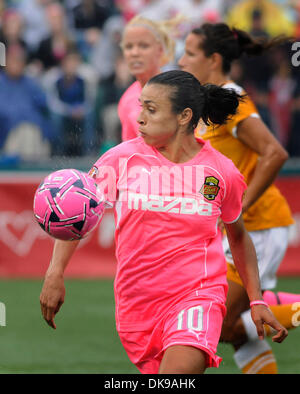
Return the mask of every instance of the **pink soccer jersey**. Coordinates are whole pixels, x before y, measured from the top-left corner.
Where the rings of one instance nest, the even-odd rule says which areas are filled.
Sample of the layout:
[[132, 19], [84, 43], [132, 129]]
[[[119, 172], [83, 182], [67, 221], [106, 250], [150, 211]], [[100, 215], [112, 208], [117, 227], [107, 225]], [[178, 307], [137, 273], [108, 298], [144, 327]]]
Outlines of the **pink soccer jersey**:
[[217, 225], [219, 216], [226, 223], [234, 222], [240, 217], [242, 205], [242, 196], [246, 187], [242, 176], [230, 160], [211, 147], [209, 141], [197, 140], [203, 146], [199, 153], [190, 161], [178, 164], [171, 162], [153, 147], [146, 144], [141, 136], [132, 140], [124, 142], [106, 152], [94, 165], [93, 172], [100, 189], [106, 196], [106, 200], [114, 206], [116, 228], [115, 232], [117, 267], [115, 282], [116, 318], [118, 332], [148, 330], [155, 320], [170, 307], [193, 292], [216, 286], [225, 290], [218, 295], [218, 302], [225, 302], [227, 289], [226, 266], [221, 241], [221, 235]]
[[118, 112], [121, 123], [122, 129], [122, 141], [126, 141], [138, 137], [138, 126], [137, 119], [139, 114], [141, 110], [140, 104], [138, 100], [141, 94], [142, 88], [140, 82], [136, 81], [128, 88], [121, 98], [118, 105]]

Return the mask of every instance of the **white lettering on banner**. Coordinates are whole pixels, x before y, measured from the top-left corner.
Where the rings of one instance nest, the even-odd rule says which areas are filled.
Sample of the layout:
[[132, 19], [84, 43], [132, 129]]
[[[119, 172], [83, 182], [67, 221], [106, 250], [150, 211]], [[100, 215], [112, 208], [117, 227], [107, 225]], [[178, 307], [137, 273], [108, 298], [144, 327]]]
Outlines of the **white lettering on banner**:
[[139, 210], [137, 209], [146, 210], [160, 212], [166, 212], [183, 214], [190, 215], [198, 213], [199, 215], [210, 216], [212, 215], [212, 204], [201, 200], [199, 201], [193, 198], [181, 197], [168, 196], [148, 195], [136, 193], [128, 193], [128, 209]]
[[[4, 243], [12, 252], [19, 256], [26, 256], [30, 251], [33, 245], [37, 239], [44, 239], [50, 237], [41, 230], [34, 220], [32, 211], [26, 211], [28, 210], [19, 213], [11, 211], [0, 211], [0, 242]], [[22, 234], [19, 237], [15, 235], [14, 231]]]

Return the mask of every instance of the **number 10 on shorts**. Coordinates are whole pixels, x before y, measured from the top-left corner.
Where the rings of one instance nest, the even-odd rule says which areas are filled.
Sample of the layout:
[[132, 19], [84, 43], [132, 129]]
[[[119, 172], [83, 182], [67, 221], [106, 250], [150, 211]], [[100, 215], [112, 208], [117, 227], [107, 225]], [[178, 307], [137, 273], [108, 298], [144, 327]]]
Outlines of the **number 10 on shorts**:
[[203, 327], [203, 307], [201, 306], [196, 306], [186, 310], [182, 310], [178, 315], [177, 320], [178, 318], [177, 329], [179, 330], [186, 329], [190, 329], [196, 331], [202, 331]]

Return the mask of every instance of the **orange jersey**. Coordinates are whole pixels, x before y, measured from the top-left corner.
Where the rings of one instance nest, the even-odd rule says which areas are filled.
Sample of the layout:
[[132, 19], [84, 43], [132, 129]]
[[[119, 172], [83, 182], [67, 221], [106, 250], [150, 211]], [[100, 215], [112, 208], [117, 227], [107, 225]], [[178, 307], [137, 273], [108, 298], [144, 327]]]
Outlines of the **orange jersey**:
[[[240, 102], [237, 114], [230, 119], [225, 125], [219, 126], [207, 126], [200, 122], [195, 131], [195, 136], [207, 140], [209, 139], [213, 147], [232, 160], [236, 166], [243, 175], [246, 183], [249, 184], [253, 176], [258, 158], [258, 154], [251, 149], [239, 140], [236, 133], [239, 122], [249, 117], [259, 117], [257, 109], [249, 96], [245, 96], [244, 100]], [[293, 221], [290, 209], [285, 199], [275, 185], [271, 185], [263, 194], [248, 210], [243, 216], [246, 228], [249, 231], [261, 230], [270, 228], [291, 225]], [[245, 91], [239, 86], [233, 82], [229, 82], [223, 87], [233, 89], [240, 94], [245, 94]]]

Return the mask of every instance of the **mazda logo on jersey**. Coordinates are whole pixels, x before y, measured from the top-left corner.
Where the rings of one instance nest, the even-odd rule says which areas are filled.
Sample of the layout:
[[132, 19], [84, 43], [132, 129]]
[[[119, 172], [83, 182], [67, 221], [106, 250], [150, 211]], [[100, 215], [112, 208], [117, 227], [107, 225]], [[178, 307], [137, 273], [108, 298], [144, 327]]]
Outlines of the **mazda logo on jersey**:
[[199, 191], [206, 199], [210, 200], [214, 200], [216, 197], [219, 191], [220, 187], [218, 186], [219, 182], [219, 180], [213, 176], [210, 176], [205, 178], [205, 181], [200, 191]]
[[152, 195], [149, 196], [145, 194], [137, 193], [128, 193], [128, 209], [153, 211], [160, 212], [164, 212], [181, 214], [190, 215], [198, 214], [204, 216], [212, 216], [213, 208], [212, 204], [204, 201], [197, 200], [193, 198], [183, 197], [168, 196]]

